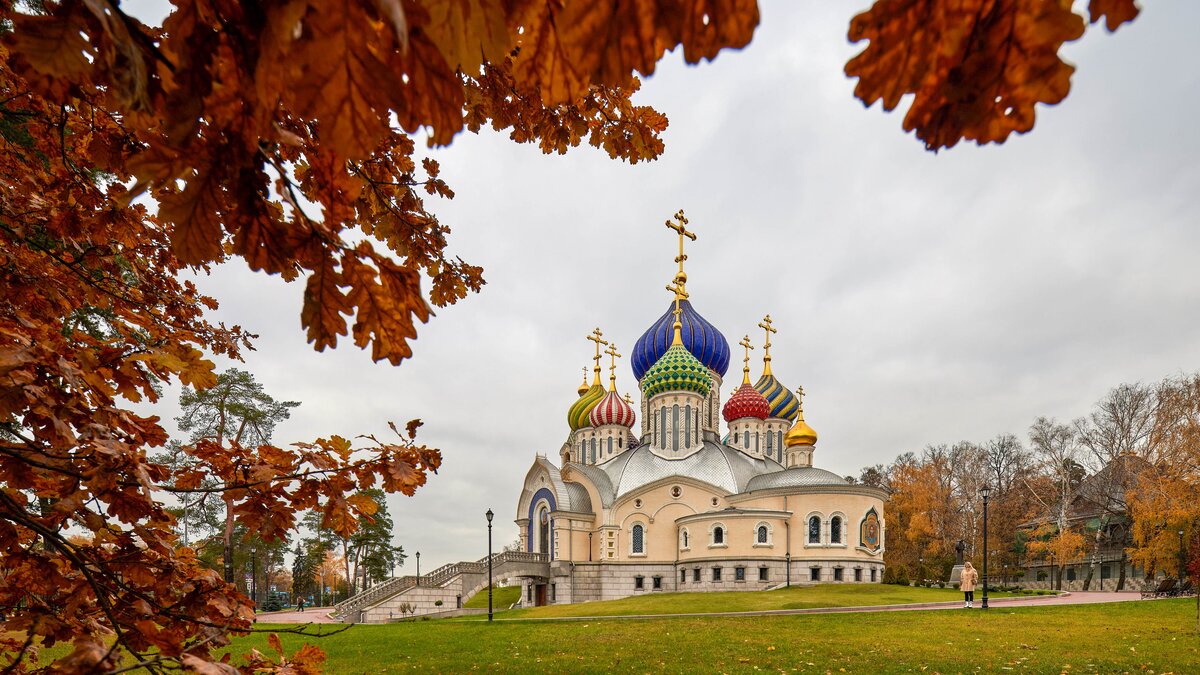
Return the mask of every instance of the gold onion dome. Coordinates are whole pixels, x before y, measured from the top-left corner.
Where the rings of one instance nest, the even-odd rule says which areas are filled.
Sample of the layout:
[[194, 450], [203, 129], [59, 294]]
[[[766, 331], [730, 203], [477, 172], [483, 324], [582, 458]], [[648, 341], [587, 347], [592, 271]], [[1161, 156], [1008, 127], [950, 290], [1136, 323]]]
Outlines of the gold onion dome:
[[597, 383], [588, 388], [571, 407], [568, 412], [568, 422], [572, 431], [590, 426], [589, 414], [604, 397], [606, 392], [604, 387]]
[[577, 395], [582, 396], [588, 391], [589, 387], [586, 374], [586, 366], [583, 370], [583, 379], [577, 390]]
[[645, 397], [649, 399], [661, 393], [673, 391], [687, 391], [696, 393], [703, 397], [707, 395], [711, 388], [711, 379], [708, 368], [697, 359], [678, 339], [645, 373], [642, 380], [642, 389]]
[[786, 434], [784, 439], [786, 448], [801, 445], [815, 445], [818, 439], [817, 432], [805, 422], [799, 396], [797, 399], [797, 416], [795, 422]]

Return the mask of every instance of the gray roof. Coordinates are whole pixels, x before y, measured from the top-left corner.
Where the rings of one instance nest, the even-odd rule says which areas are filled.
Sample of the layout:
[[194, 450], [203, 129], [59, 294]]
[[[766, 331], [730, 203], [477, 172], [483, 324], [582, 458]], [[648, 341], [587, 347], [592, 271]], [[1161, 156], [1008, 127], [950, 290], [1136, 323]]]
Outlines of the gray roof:
[[582, 484], [576, 482], [566, 481], [565, 483], [566, 492], [570, 502], [566, 509], [563, 509], [561, 505], [559, 510], [566, 510], [579, 513], [592, 513], [592, 505], [586, 489]]
[[791, 487], [804, 487], [834, 485], [849, 485], [845, 479], [830, 471], [814, 467], [794, 467], [781, 471], [755, 476], [748, 481], [745, 492], [774, 488]]
[[701, 450], [690, 456], [680, 459], [666, 459], [652, 452], [648, 444], [627, 451], [596, 467], [606, 474], [615, 498], [662, 479], [677, 476], [687, 477], [704, 482], [731, 493], [742, 492], [755, 477], [770, 472], [779, 472], [783, 467], [773, 460], [753, 458], [739, 451], [718, 443], [705, 441]]

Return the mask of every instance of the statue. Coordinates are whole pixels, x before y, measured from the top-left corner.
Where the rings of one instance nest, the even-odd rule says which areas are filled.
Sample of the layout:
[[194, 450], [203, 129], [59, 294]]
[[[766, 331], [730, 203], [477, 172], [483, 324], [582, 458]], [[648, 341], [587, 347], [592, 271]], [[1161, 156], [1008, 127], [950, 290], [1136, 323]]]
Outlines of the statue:
[[965, 542], [960, 539], [957, 543], [955, 547], [956, 553], [956, 565], [961, 567], [964, 563], [964, 552], [966, 548]]

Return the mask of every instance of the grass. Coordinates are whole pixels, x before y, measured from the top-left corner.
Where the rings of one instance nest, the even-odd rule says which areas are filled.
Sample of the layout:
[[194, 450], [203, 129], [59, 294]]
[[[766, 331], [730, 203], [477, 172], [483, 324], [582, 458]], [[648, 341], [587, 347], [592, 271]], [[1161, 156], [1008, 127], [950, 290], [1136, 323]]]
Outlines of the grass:
[[[492, 624], [449, 620], [356, 626], [343, 633], [319, 639], [280, 635], [289, 654], [308, 641], [328, 652], [327, 673], [454, 672], [479, 671], [624, 672], [749, 672], [765, 670], [808, 673], [1003, 672], [1109, 673], [1118, 672], [1200, 673], [1200, 641], [1197, 637], [1195, 599], [1066, 606], [993, 608], [987, 612], [958, 610], [746, 617], [669, 618], [562, 622], [499, 621]], [[265, 633], [235, 640], [235, 656], [255, 648], [270, 654]]]
[[[692, 593], [649, 593], [617, 600], [546, 606], [509, 611], [504, 614], [504, 618], [652, 615], [749, 611], [924, 603], [962, 600], [962, 594], [956, 590], [885, 585], [866, 587], [859, 585], [826, 584], [817, 586], [783, 588], [771, 591], [747, 591]], [[990, 593], [993, 598], [1012, 597], [1012, 593]]]
[[[521, 598], [521, 586], [510, 586], [506, 587], [493, 587], [493, 610], [503, 610], [509, 607]], [[463, 603], [463, 608], [481, 608], [486, 609], [488, 605], [488, 595], [486, 587]]]

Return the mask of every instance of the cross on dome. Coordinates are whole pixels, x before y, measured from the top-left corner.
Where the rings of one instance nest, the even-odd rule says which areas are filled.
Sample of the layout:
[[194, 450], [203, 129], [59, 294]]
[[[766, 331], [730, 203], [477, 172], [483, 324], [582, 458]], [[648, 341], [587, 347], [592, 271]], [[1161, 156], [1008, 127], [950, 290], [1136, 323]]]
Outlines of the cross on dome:
[[682, 344], [682, 323], [681, 319], [682, 311], [681, 302], [688, 299], [689, 295], [686, 291], [687, 276], [685, 272], [683, 263], [688, 259], [684, 249], [684, 243], [685, 237], [695, 241], [697, 238], [696, 234], [685, 229], [688, 222], [682, 209], [675, 214], [674, 218], [665, 222], [666, 227], [678, 233], [679, 239], [679, 255], [674, 259], [679, 264], [679, 269], [671, 284], [667, 285], [666, 289], [675, 295], [673, 335], [672, 345]]
[[763, 321], [758, 324], [759, 327], [764, 329], [765, 333], [764, 355], [763, 359], [764, 363], [764, 369], [763, 376], [771, 375], [771, 360], [770, 351], [771, 343], [770, 338], [772, 333], [778, 333], [777, 329], [773, 328], [770, 315], [769, 314], [764, 317]]
[[609, 342], [602, 339], [603, 334], [598, 326], [586, 339], [595, 342], [594, 369], [593, 367], [594, 377], [593, 387], [600, 385], [600, 373], [601, 345], [609, 346]]
[[750, 351], [754, 348], [751, 343], [748, 335], [745, 335], [739, 344], [745, 348], [744, 365], [744, 373], [743, 384], [750, 384], [749, 373], [749, 367]]
[[617, 350], [617, 346], [613, 343], [610, 342], [605, 353], [611, 357], [610, 364], [610, 385], [609, 390], [614, 392], [616, 391], [615, 382], [616, 359], [622, 356]]

